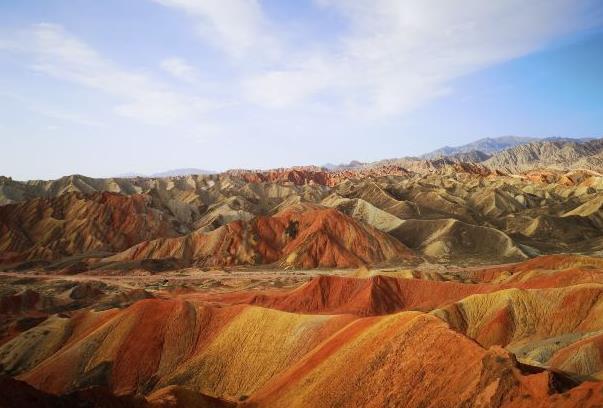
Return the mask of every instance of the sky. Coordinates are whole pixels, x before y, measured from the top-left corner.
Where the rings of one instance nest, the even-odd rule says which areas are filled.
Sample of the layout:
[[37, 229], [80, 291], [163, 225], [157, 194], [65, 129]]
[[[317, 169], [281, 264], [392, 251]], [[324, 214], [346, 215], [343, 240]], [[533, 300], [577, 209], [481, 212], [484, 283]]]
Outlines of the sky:
[[603, 137], [603, 3], [599, 0], [335, 0], [2, 0], [0, 10], [0, 174], [19, 179], [51, 179], [74, 173], [103, 178], [125, 173], [148, 174], [175, 168], [197, 168], [218, 171], [233, 168], [268, 168], [383, 159], [421, 154], [446, 145], [461, 145], [480, 138], [508, 135], [539, 137]]

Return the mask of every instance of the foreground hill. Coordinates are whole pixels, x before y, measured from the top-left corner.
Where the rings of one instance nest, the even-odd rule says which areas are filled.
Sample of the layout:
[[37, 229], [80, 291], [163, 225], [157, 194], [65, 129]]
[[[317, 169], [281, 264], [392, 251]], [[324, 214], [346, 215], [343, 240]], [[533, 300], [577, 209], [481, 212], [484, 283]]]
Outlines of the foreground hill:
[[[195, 406], [302, 407], [309, 406], [504, 407], [594, 407], [602, 403], [602, 383], [598, 381], [603, 365], [597, 352], [603, 327], [600, 310], [603, 306], [603, 262], [600, 258], [554, 256], [482, 269], [470, 268], [427, 274], [416, 271], [415, 279], [379, 275], [369, 278], [321, 276], [293, 289], [205, 291], [159, 290], [154, 297], [111, 308], [93, 307], [104, 302], [102, 293], [109, 289], [98, 285], [100, 296], [61, 314], [51, 314], [0, 345], [0, 372], [17, 380], [0, 377], [1, 401], [36, 401], [39, 406], [80, 406], [94, 399], [100, 406], [179, 407]], [[18, 285], [35, 285], [49, 296], [60, 300], [61, 280], [29, 275], [28, 280], [20, 278]], [[26, 316], [33, 304], [1, 313], [6, 321]]]

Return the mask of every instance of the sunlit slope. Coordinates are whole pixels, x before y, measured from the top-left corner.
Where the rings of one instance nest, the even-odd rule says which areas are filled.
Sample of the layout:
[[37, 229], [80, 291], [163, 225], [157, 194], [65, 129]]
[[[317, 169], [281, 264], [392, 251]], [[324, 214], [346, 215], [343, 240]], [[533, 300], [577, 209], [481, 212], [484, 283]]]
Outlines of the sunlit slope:
[[[414, 312], [404, 312], [385, 317], [363, 319], [352, 324], [332, 337], [306, 357], [263, 387], [249, 400], [249, 406], [292, 407], [325, 406], [355, 407], [359, 406], [372, 407], [394, 406], [405, 407], [456, 407], [461, 406], [486, 407], [581, 406], [582, 397], [576, 389], [576, 394], [555, 395], [550, 372], [524, 376], [509, 354], [499, 348], [486, 350], [468, 338], [448, 328], [446, 324], [435, 317]], [[592, 400], [592, 391], [587, 398]]]
[[[496, 345], [504, 346], [522, 360], [532, 364], [555, 367], [572, 374], [582, 376], [597, 375], [601, 368], [601, 358], [599, 354], [600, 335], [603, 328], [603, 284], [581, 284], [562, 288], [535, 289], [531, 290], [510, 289], [488, 294], [470, 296], [463, 300], [433, 313], [446, 321], [455, 329], [474, 339], [485, 347]], [[569, 356], [571, 350], [575, 351]]]
[[[598, 268], [588, 264], [580, 265], [590, 259], [598, 262], [597, 258], [587, 258], [577, 257], [575, 263], [558, 263], [559, 270], [538, 268], [539, 263], [544, 265], [548, 262], [558, 262], [554, 259], [536, 259], [523, 263], [485, 269], [469, 269], [444, 275], [436, 273], [428, 274], [412, 271], [405, 273], [406, 277], [397, 277], [401, 274], [385, 272], [362, 278], [327, 275], [318, 276], [294, 289], [283, 290], [241, 291], [218, 293], [193, 293], [182, 295], [186, 299], [209, 302], [225, 305], [250, 304], [296, 313], [315, 314], [353, 314], [361, 316], [374, 315], [382, 315], [407, 310], [430, 311], [464, 299], [472, 295], [499, 292], [509, 289], [530, 289], [561, 288], [586, 283], [603, 283], [603, 268]], [[445, 281], [444, 279], [458, 279], [462, 281]], [[419, 277], [415, 279], [413, 272]]]
[[[22, 343], [31, 334], [25, 333], [0, 349], [0, 353], [6, 352], [5, 361], [18, 360], [22, 371], [20, 378], [42, 390], [58, 394], [88, 385], [102, 385], [110, 387], [115, 393], [121, 394], [141, 392], [146, 393], [169, 384], [186, 385], [211, 395], [236, 397], [251, 393], [273, 375], [293, 363], [331, 334], [352, 320], [352, 316], [316, 316], [291, 314], [262, 308], [243, 306], [216, 309], [175, 300], [150, 300], [139, 302], [127, 309], [115, 314], [103, 324], [91, 331], [51, 350], [43, 361], [27, 349], [7, 347], [13, 343]], [[69, 334], [64, 326], [52, 327], [42, 327], [58, 338]]]
[[141, 243], [105, 261], [114, 262], [146, 259], [179, 258], [198, 265], [215, 266], [270, 264], [277, 262], [281, 265], [304, 268], [327, 267], [357, 267], [361, 265], [412, 258], [412, 252], [396, 239], [370, 226], [357, 221], [333, 209], [319, 207], [285, 209], [274, 216], [255, 218], [247, 222], [238, 221], [230, 223], [209, 233], [198, 231], [183, 237], [153, 240]]
[[[62, 394], [100, 385], [119, 395], [139, 393], [148, 397], [147, 403], [157, 406], [224, 403], [220, 398], [246, 406], [275, 407], [317, 406], [504, 407], [596, 406], [603, 399], [602, 383], [588, 383], [602, 377], [603, 365], [603, 284], [598, 281], [603, 265], [600, 259], [578, 256], [546, 256], [518, 263], [485, 268], [442, 269], [437, 280], [420, 273], [410, 279], [379, 275], [363, 278], [320, 275], [294, 289], [244, 290], [227, 292], [155, 291], [154, 298], [141, 300], [126, 308], [97, 311], [92, 307], [56, 315], [0, 345], [0, 369], [46, 392]], [[70, 288], [82, 295], [93, 292], [95, 286], [81, 283]], [[11, 313], [27, 313], [35, 304], [5, 309]], [[50, 296], [47, 285], [38, 288]]]

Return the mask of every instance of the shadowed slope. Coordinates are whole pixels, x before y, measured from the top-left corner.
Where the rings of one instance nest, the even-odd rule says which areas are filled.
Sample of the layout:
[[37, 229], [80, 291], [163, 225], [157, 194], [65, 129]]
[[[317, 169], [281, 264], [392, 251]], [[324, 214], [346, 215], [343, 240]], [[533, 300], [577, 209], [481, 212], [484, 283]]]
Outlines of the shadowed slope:
[[442, 219], [438, 220], [405, 220], [389, 233], [411, 248], [415, 249], [428, 256], [437, 259], [462, 259], [466, 262], [480, 260], [488, 262], [517, 260], [527, 258], [526, 254], [504, 233], [493, 228], [472, 225], [453, 219]]
[[149, 395], [147, 399], [151, 408], [232, 408], [237, 406], [236, 403], [195, 392], [185, 387], [175, 386], [168, 386]]
[[227, 408], [236, 406], [236, 404], [194, 392], [182, 387], [174, 386], [159, 390], [146, 399], [139, 395], [135, 396], [131, 395], [115, 396], [105, 388], [99, 387], [92, 387], [76, 391], [67, 395], [57, 396], [40, 391], [24, 382], [0, 375], [0, 406], [8, 408], [16, 407], [23, 408], [84, 408], [88, 407], [101, 408], [174, 408], [178, 407], [197, 408]]
[[140, 396], [114, 396], [105, 389], [99, 388], [92, 388], [75, 392], [71, 394], [62, 396], [58, 396], [42, 392], [32, 387], [26, 383], [4, 376], [0, 376], [0, 407], [7, 408], [81, 408], [85, 407], [106, 408], [150, 408], [150, 406], [144, 398]]
[[0, 206], [0, 262], [15, 261], [30, 259], [57, 259], [61, 257], [95, 251], [106, 251], [113, 252], [125, 249], [141, 241], [162, 236], [176, 235], [167, 218], [161, 212], [150, 207], [148, 197], [138, 195], [126, 196], [106, 192], [87, 195], [79, 193], [68, 193], [52, 199], [36, 199], [19, 204]]

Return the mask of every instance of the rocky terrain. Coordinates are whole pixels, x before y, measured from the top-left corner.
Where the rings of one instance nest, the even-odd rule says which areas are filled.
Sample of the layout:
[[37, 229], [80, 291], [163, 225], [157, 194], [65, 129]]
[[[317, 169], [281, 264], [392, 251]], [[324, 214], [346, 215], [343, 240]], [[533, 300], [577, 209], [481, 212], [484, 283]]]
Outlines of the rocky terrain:
[[355, 163], [328, 168], [302, 167], [264, 171], [235, 170], [220, 174], [149, 178], [142, 177], [101, 179], [73, 176], [50, 181], [22, 181], [0, 178], [0, 406], [39, 407], [361, 407], [594, 407], [603, 405], [603, 182], [600, 140], [578, 141], [509, 139], [509, 149], [481, 140], [492, 150], [444, 150], [447, 156], [428, 159], [398, 159], [370, 164]]
[[282, 272], [272, 272], [271, 276], [242, 272], [221, 274], [218, 285], [207, 286], [209, 273], [195, 268], [149, 276], [49, 275], [23, 272], [3, 275], [2, 313], [4, 324], [0, 345], [0, 366], [4, 374], [0, 393], [18, 404], [41, 400], [48, 406], [74, 406], [93, 399], [106, 401], [107, 406], [201, 406], [465, 406], [500, 407], [511, 406], [596, 406], [601, 403], [603, 363], [599, 355], [602, 319], [603, 262], [600, 258], [554, 255], [513, 264], [481, 268], [449, 268], [438, 271], [427, 268], [352, 270], [343, 275], [316, 275], [305, 282], [249, 288], [251, 281], [281, 282]]
[[557, 137], [543, 138], [512, 136], [501, 136], [503, 137], [485, 138], [460, 146], [453, 147], [447, 146], [428, 153], [421, 156], [422, 159], [436, 159], [446, 157], [469, 157], [476, 152], [480, 152], [482, 156], [481, 161], [485, 160], [484, 156], [488, 157], [502, 151], [509, 150], [518, 146], [530, 144], [536, 144], [540, 142], [575, 143], [583, 143], [592, 141], [594, 138], [581, 138], [581, 139]]
[[537, 167], [543, 168], [564, 169], [572, 168], [587, 169], [599, 171], [603, 165], [603, 139], [597, 139], [592, 141], [582, 143], [576, 142], [571, 142], [549, 141], [524, 145], [520, 145], [496, 154], [483, 162], [485, 166], [502, 170], [508, 172], [518, 172], [528, 170]]
[[484, 139], [459, 147], [446, 147], [424, 155], [419, 158], [411, 157], [384, 160], [373, 163], [366, 164], [361, 167], [377, 167], [385, 165], [398, 166], [420, 173], [444, 172], [454, 166], [467, 168], [471, 164], [475, 170], [480, 168], [482, 173], [489, 172], [508, 174], [516, 174], [531, 170], [539, 170], [554, 169], [563, 171], [574, 170], [592, 170], [600, 173], [603, 169], [603, 162], [601, 158], [603, 153], [603, 139], [576, 139], [558, 138], [538, 139], [511, 137]]
[[32, 184], [41, 197], [0, 206], [0, 259], [5, 268], [19, 268], [34, 264], [47, 269], [58, 270], [72, 267], [86, 270], [135, 266], [144, 261], [203, 267], [266, 265], [277, 267], [355, 267], [386, 263], [430, 261], [437, 263], [493, 263], [519, 260], [543, 254], [570, 252], [597, 256], [603, 249], [603, 219], [601, 214], [603, 175], [591, 170], [562, 171], [558, 170], [533, 171], [516, 175], [482, 172], [482, 168], [459, 164], [448, 168], [446, 172], [367, 175], [361, 171], [332, 186], [328, 181], [332, 174], [313, 170], [288, 170], [260, 173], [256, 172], [161, 179], [105, 180], [73, 177], [40, 185]]
[[474, 141], [465, 145], [454, 147], [448, 146], [438, 149], [426, 154], [422, 155], [421, 158], [426, 159], [438, 159], [438, 158], [470, 154], [474, 152], [480, 152], [488, 156], [501, 151], [521, 145], [540, 141], [541, 139], [530, 137], [508, 136], [501, 136], [503, 137], [491, 138], [485, 138]]

